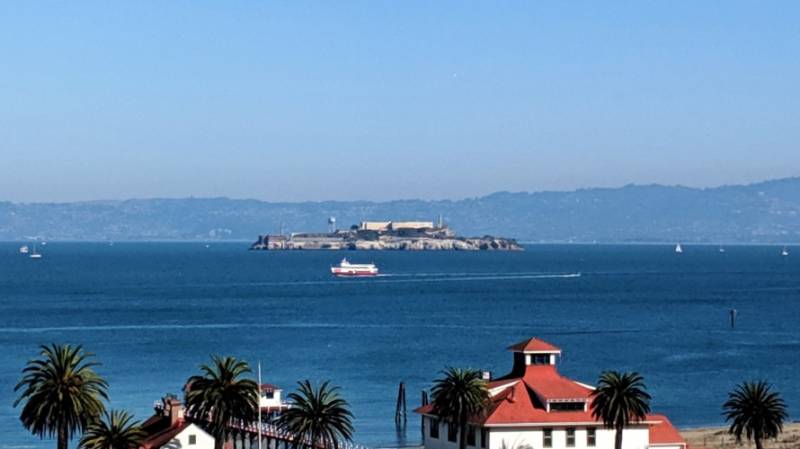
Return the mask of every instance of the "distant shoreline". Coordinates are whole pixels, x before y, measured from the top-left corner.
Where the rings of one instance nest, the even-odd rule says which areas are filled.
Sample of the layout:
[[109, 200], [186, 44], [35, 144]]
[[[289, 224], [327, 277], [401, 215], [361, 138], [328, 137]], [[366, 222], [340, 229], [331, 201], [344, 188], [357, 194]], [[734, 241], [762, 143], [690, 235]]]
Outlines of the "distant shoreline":
[[[38, 240], [39, 242], [44, 241], [48, 243], [71, 243], [112, 244], [151, 243], [158, 244], [162, 243], [177, 244], [244, 244], [248, 246], [252, 243], [252, 239], [201, 240], [187, 239], [155, 239], [151, 240], [135, 239], [105, 240], [86, 239], [59, 239], [55, 238]], [[633, 242], [552, 242], [530, 241], [516, 241], [519, 245], [527, 247], [534, 246], [674, 246], [676, 242], [649, 241]], [[680, 241], [684, 247], [717, 247], [721, 246], [728, 247], [781, 247], [786, 246], [790, 248], [800, 246], [800, 243], [789, 243], [785, 244], [764, 242], [724, 242], [720, 243], [708, 242], [697, 243]], [[33, 239], [1, 239], [0, 244], [31, 244], [38, 241]]]
[[[747, 442], [744, 438], [741, 445], [737, 444], [734, 437], [728, 434], [728, 427], [723, 425], [718, 426], [708, 426], [693, 428], [681, 428], [680, 433], [687, 441], [690, 447], [703, 447], [707, 449], [753, 449], [755, 445]], [[800, 445], [800, 423], [793, 422], [784, 425], [784, 431], [776, 443], [774, 440], [769, 440], [766, 445], [770, 449], [797, 449]]]

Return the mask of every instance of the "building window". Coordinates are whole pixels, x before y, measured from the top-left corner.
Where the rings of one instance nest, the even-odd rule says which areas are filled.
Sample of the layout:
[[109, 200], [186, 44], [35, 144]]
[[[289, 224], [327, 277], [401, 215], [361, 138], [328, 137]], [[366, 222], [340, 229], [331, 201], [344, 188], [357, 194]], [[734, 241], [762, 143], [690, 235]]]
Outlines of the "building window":
[[456, 442], [457, 440], [457, 431], [456, 426], [451, 423], [448, 423], [448, 441], [452, 442]]
[[576, 429], [574, 428], [567, 428], [566, 431], [566, 446], [569, 447], [574, 447], [575, 445], [575, 437]]
[[585, 409], [584, 402], [554, 402], [549, 404], [550, 408], [550, 411], [582, 411]]
[[550, 364], [550, 355], [548, 354], [534, 354], [530, 356], [531, 358], [531, 364], [534, 365], [546, 365]]
[[196, 445], [196, 435], [194, 434], [190, 434], [188, 440], [188, 444], [191, 445]]
[[475, 427], [471, 425], [467, 427], [467, 445], [472, 446], [476, 446], [476, 431]]
[[547, 428], [543, 430], [543, 447], [546, 448], [552, 448], [553, 437], [552, 439], [552, 437], [553, 429], [549, 428]]
[[594, 428], [588, 428], [587, 431], [587, 446], [590, 447], [595, 447], [596, 445], [596, 429]]
[[438, 439], [439, 437], [439, 421], [435, 419], [431, 418], [430, 421], [430, 429], [429, 434], [432, 439]]
[[480, 441], [481, 448], [486, 448], [488, 445], [488, 433], [486, 429], [485, 428], [481, 428], [480, 433], [481, 443]]
[[273, 399], [274, 397], [274, 392], [269, 391], [271, 392], [266, 392], [264, 396], [265, 396], [266, 399]]

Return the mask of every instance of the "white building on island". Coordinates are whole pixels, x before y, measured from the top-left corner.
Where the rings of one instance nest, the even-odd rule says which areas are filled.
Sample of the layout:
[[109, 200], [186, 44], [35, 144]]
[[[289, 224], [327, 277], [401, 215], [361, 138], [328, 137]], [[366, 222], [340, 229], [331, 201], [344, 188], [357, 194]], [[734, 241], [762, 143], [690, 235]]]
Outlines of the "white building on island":
[[[474, 418], [467, 432], [467, 448], [486, 449], [588, 449], [614, 449], [615, 435], [614, 430], [604, 428], [603, 423], [593, 419], [591, 411], [591, 394], [594, 387], [561, 376], [556, 368], [557, 358], [561, 353], [560, 349], [540, 339], [532, 338], [507, 348], [513, 352], [514, 363], [510, 374], [488, 382], [491, 403], [485, 416]], [[664, 415], [647, 415], [646, 420], [625, 428], [623, 432], [623, 449], [687, 449], [687, 443]], [[423, 444], [426, 449], [458, 449], [458, 432], [438, 419], [432, 404], [416, 409], [423, 417]]]

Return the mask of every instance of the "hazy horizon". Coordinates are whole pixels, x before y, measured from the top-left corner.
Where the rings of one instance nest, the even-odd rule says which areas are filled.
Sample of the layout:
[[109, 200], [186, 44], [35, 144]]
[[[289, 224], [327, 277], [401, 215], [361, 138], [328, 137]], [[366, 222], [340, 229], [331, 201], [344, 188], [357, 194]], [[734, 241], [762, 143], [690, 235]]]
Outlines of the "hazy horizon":
[[19, 202], [69, 202], [101, 199], [211, 197], [249, 198], [279, 202], [337, 200], [452, 199], [479, 197], [497, 191], [541, 191], [656, 183], [697, 187], [742, 184], [797, 175], [800, 107], [800, 32], [796, 25], [800, 4], [793, 2], [707, 4], [686, 1], [660, 4], [582, 3], [475, 3], [371, 2], [288, 4], [157, 2], [5, 3], [0, 6], [0, 49], [6, 70], [0, 71], [0, 199]]
[[685, 188], [701, 190], [711, 190], [720, 188], [756, 185], [765, 183], [799, 179], [800, 175], [782, 178], [766, 179], [743, 183], [735, 183], [706, 186], [690, 186], [678, 184], [641, 183], [631, 183], [613, 186], [589, 186], [572, 189], [556, 189], [519, 191], [497, 190], [474, 196], [454, 198], [434, 198], [400, 197], [375, 200], [356, 198], [344, 198], [314, 199], [291, 201], [275, 201], [263, 198], [247, 197], [235, 197], [218, 195], [214, 196], [201, 196], [195, 195], [168, 197], [166, 196], [146, 197], [98, 198], [68, 201], [17, 201], [0, 198], [0, 202], [9, 202], [21, 204], [59, 204], [105, 202], [161, 200], [181, 200], [196, 199], [200, 200], [217, 199], [225, 199], [237, 201], [258, 201], [274, 203], [313, 203], [336, 202], [361, 202], [382, 203], [400, 201], [458, 201], [482, 198], [495, 194], [506, 193], [514, 194], [519, 193], [525, 194], [548, 193], [568, 193], [583, 190], [603, 189], [616, 190], [628, 187], [644, 187], [655, 186], [673, 188]]

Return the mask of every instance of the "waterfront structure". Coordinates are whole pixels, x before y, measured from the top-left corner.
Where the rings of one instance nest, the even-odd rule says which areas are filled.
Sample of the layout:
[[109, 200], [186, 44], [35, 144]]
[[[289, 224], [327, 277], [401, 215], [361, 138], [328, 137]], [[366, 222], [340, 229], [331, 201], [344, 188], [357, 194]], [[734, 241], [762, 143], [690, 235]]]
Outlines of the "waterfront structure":
[[[497, 379], [486, 377], [490, 398], [489, 408], [483, 416], [473, 417], [466, 433], [467, 448], [486, 449], [614, 449], [615, 430], [605, 428], [603, 424], [592, 417], [591, 406], [593, 387], [564, 377], [557, 371], [557, 362], [562, 350], [538, 338], [532, 338], [508, 347], [513, 354], [513, 366], [510, 373]], [[665, 415], [651, 414], [643, 421], [631, 424], [623, 430], [623, 449], [687, 449], [687, 444]], [[429, 404], [415, 410], [423, 416], [423, 444], [426, 449], [458, 449], [458, 433], [455, 428], [440, 420], [433, 405]]]
[[140, 449], [178, 449], [182, 448], [191, 449], [214, 449], [215, 438], [197, 425], [185, 419], [185, 410], [179, 399], [172, 397], [167, 397], [156, 403], [154, 415], [141, 424], [145, 437]]
[[275, 385], [265, 383], [260, 384], [259, 404], [262, 414], [262, 419], [269, 421], [276, 416], [289, 408], [289, 405], [282, 401], [282, 389]]

